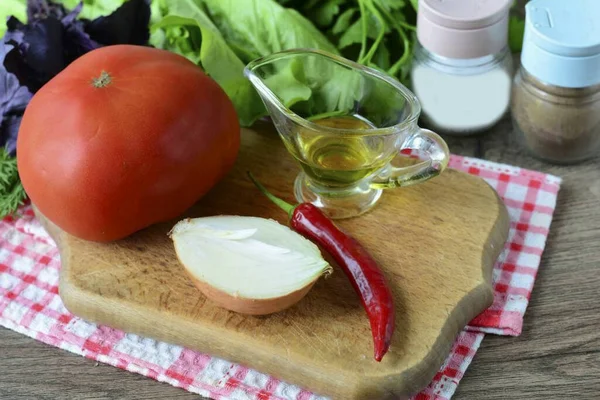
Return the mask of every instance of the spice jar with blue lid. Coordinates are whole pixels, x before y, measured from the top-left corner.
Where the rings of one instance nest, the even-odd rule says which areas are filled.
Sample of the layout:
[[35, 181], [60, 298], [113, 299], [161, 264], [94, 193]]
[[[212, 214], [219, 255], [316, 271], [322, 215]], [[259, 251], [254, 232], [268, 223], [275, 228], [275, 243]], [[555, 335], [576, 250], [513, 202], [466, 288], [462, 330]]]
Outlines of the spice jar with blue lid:
[[521, 142], [534, 156], [554, 163], [569, 163], [578, 162], [600, 154], [600, 22], [600, 0], [532, 0], [526, 6], [526, 23], [520, 70], [515, 77], [513, 85], [511, 108], [515, 130]]
[[508, 44], [509, 13], [513, 0], [418, 0], [417, 39], [411, 71], [411, 88], [421, 103], [423, 122], [432, 129], [447, 135], [466, 135], [486, 131], [503, 118], [509, 111], [512, 80], [513, 76], [512, 59]]

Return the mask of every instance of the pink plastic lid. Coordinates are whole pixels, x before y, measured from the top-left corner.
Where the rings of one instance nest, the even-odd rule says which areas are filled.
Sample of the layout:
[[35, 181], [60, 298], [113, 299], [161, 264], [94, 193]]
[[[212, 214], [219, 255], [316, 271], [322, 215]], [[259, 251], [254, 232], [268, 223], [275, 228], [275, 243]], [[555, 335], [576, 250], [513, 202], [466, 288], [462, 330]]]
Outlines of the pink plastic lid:
[[427, 50], [444, 57], [464, 59], [481, 57], [499, 52], [507, 45], [508, 35], [508, 16], [513, 0], [419, 0], [419, 8], [417, 26], [417, 35], [420, 42]]

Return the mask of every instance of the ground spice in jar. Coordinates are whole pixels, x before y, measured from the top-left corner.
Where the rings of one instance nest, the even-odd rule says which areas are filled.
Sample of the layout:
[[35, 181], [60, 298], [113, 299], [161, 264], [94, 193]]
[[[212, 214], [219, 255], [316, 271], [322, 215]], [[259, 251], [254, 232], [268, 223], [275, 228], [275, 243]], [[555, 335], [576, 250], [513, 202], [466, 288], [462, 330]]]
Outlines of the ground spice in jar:
[[560, 163], [577, 162], [593, 156], [600, 151], [600, 84], [591, 87], [579, 88], [567, 88], [544, 84], [522, 69], [515, 78], [512, 96], [512, 113], [515, 128], [522, 143], [536, 156], [545, 160]]
[[526, 23], [520, 69], [513, 82], [511, 108], [515, 130], [523, 144], [537, 157], [556, 163], [570, 163], [585, 160], [600, 153], [600, 26], [591, 15], [600, 15], [600, 0], [582, 0], [567, 2], [560, 0], [532, 0], [526, 6]]

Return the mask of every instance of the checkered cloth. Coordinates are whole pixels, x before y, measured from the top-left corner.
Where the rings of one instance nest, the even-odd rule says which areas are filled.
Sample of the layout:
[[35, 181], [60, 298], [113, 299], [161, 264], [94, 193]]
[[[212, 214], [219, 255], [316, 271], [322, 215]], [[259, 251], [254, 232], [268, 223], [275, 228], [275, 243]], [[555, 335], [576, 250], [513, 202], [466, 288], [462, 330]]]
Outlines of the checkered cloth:
[[[6, 218], [0, 222], [0, 324], [38, 340], [89, 358], [150, 377], [214, 399], [289, 400], [315, 400], [323, 398], [306, 390], [251, 369], [205, 354], [87, 322], [69, 313], [65, 308], [58, 294], [60, 261], [57, 249], [35, 218], [30, 207], [24, 207], [19, 218]], [[481, 177], [497, 190], [507, 207], [511, 218], [510, 238], [494, 268], [495, 295], [493, 305], [472, 321], [458, 337], [447, 359], [429, 386], [416, 396], [415, 400], [439, 400], [450, 399], [476, 352], [485, 334], [517, 335], [521, 332], [523, 320], [549, 230], [561, 180], [555, 177], [514, 167], [468, 158], [453, 156], [449, 166]]]

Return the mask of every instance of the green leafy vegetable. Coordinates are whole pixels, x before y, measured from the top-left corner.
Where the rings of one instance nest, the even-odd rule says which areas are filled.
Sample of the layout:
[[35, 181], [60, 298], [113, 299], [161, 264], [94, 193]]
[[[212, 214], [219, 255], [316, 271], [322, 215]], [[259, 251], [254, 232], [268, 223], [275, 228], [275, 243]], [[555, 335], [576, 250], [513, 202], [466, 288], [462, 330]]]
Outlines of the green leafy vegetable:
[[525, 20], [515, 15], [512, 15], [509, 20], [509, 45], [512, 52], [520, 52], [522, 49], [523, 40], [525, 28]]
[[[295, 48], [318, 48], [336, 54], [337, 50], [321, 32], [308, 20], [292, 9], [286, 9], [273, 0], [246, 0], [244, 7], [240, 7], [239, 0], [201, 0], [210, 16], [227, 41], [237, 48], [249, 49], [252, 58], [246, 59], [246, 52], [240, 54], [242, 61], [247, 62], [256, 57], [263, 56], [286, 49]], [[265, 19], [266, 14], [269, 18]]]
[[334, 35], [338, 35], [345, 31], [349, 28], [353, 18], [359, 10], [353, 7], [354, 8], [349, 8], [341, 14], [331, 29], [331, 33]]
[[279, 0], [283, 4], [296, 9], [315, 23], [339, 49], [343, 56], [361, 63], [384, 71], [406, 83], [411, 59], [412, 45], [415, 39], [412, 33], [415, 29], [416, 19], [416, 12], [411, 6], [408, 0], [352, 0], [317, 2], [294, 2]]
[[182, 0], [175, 2], [159, 1], [162, 17], [150, 28], [155, 32], [159, 29], [163, 29], [164, 37], [153, 35], [151, 39], [151, 43], [182, 55], [199, 65], [222, 87], [234, 104], [242, 125], [250, 125], [258, 118], [264, 114], [264, 109], [258, 96], [251, 84], [243, 75], [243, 69], [245, 65], [227, 43], [219, 30], [198, 4], [191, 0]]
[[340, 7], [346, 0], [326, 0], [321, 2], [317, 2], [313, 1], [312, 3], [315, 3], [316, 7], [313, 8], [309, 16], [312, 21], [314, 21], [315, 25], [319, 27], [325, 27], [329, 26], [333, 22], [335, 17], [340, 11]]
[[[224, 90], [233, 102], [242, 125], [249, 126], [257, 119], [266, 115], [266, 111], [255, 90], [248, 80], [243, 76], [243, 70], [247, 62], [255, 58], [286, 49], [298, 47], [307, 47], [323, 49], [336, 54], [337, 50], [316, 27], [294, 10], [285, 8], [272, 0], [248, 0], [245, 7], [240, 7], [236, 0], [184, 0], [178, 1], [158, 0], [160, 16], [152, 27], [153, 34], [151, 43], [183, 55], [203, 68]], [[269, 15], [269, 23], [265, 21], [264, 15]]]
[[0, 218], [10, 215], [16, 212], [19, 206], [23, 204], [26, 197], [25, 192], [19, 178], [17, 167], [17, 162], [16, 158], [10, 156], [4, 148], [0, 147]]
[[[235, 105], [242, 125], [247, 126], [267, 113], [250, 83], [243, 77], [243, 67], [251, 60], [283, 50], [294, 48], [316, 48], [351, 59], [387, 72], [403, 81], [407, 79], [411, 58], [414, 25], [416, 21], [416, 14], [407, 0], [246, 0], [242, 7], [238, 0], [154, 0], [154, 9], [151, 44], [182, 54], [200, 66], [224, 89]], [[303, 100], [297, 96], [305, 90], [283, 90], [282, 86], [294, 84], [291, 70], [283, 68], [280, 76], [271, 78], [272, 83], [279, 87], [278, 93], [290, 97], [282, 100], [289, 106]], [[350, 81], [349, 86], [332, 90], [331, 95], [321, 97], [329, 106], [338, 103], [349, 103], [354, 97], [348, 93], [353, 87]], [[305, 108], [316, 105], [304, 104]]]

